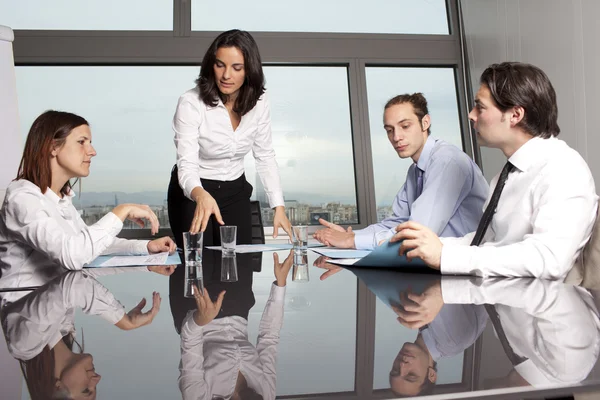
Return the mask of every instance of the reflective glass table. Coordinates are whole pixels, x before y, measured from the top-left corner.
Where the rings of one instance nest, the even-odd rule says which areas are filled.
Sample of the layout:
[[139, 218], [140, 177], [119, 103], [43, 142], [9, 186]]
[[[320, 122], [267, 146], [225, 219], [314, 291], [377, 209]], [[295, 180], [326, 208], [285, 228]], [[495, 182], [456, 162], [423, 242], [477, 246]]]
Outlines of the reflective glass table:
[[125, 399], [311, 398], [378, 399], [434, 395], [438, 398], [519, 399], [561, 398], [573, 393], [600, 390], [600, 369], [597, 364], [600, 347], [599, 299], [594, 291], [557, 282], [540, 280], [443, 276], [423, 270], [402, 272], [386, 269], [339, 268], [310, 251], [295, 255], [287, 251], [257, 254], [238, 254], [233, 260], [222, 257], [220, 251], [204, 251], [201, 279], [196, 280], [200, 290], [191, 297], [185, 297], [186, 267], [149, 271], [147, 267], [97, 268], [58, 273], [43, 286], [22, 291], [11, 287], [0, 293], [5, 304], [0, 315], [10, 355], [20, 360], [25, 376], [18, 399], [29, 399], [28, 389], [36, 393], [67, 393], [76, 398]]

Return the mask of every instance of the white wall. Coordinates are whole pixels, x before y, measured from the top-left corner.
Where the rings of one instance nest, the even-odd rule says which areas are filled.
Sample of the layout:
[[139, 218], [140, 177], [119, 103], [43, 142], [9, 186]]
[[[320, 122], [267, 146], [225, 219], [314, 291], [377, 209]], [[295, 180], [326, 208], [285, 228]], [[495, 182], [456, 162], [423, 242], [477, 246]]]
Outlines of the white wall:
[[[580, 153], [588, 163], [596, 180], [596, 186], [600, 185], [600, 159], [594, 156], [594, 151], [600, 144], [600, 137], [594, 132], [600, 124], [600, 76], [600, 55], [598, 44], [600, 40], [600, 25], [596, 23], [600, 10], [600, 1], [596, 0], [461, 0], [467, 43], [467, 49], [473, 88], [477, 91], [479, 76], [489, 64], [505, 61], [519, 61], [533, 64], [546, 71], [558, 95], [559, 123], [561, 131], [559, 136]], [[489, 179], [501, 170], [506, 158], [498, 151], [481, 147], [484, 173]]]
[[[0, 199], [4, 198], [5, 189], [9, 183], [16, 175], [21, 153], [21, 138], [18, 128], [18, 117], [17, 108], [16, 85], [12, 47], [13, 33], [9, 27], [0, 26], [0, 149]], [[20, 399], [22, 379], [20, 369], [17, 363], [9, 354], [2, 334], [0, 341], [0, 382], [1, 398], [7, 400]]]

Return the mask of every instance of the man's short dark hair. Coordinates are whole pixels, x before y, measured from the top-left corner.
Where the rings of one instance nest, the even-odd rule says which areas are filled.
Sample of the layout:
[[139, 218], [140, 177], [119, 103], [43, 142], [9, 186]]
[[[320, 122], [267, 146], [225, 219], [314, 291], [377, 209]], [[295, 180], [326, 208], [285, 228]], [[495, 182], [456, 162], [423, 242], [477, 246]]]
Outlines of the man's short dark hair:
[[524, 118], [517, 125], [533, 136], [548, 138], [559, 135], [560, 131], [557, 121], [558, 117], [558, 111], [555, 91], [547, 75], [539, 68], [529, 64], [514, 62], [506, 62], [498, 64], [492, 64], [484, 71], [480, 79], [480, 83], [487, 86], [496, 105], [503, 113], [514, 106], [520, 106], [524, 108], [525, 112]]
[[[428, 376], [426, 376], [423, 383], [417, 396], [423, 396], [433, 394], [436, 386], [436, 382], [433, 382], [429, 380]], [[392, 390], [392, 391], [396, 397], [401, 398], [410, 397], [414, 397], [411, 395], [404, 395], [400, 393], [398, 393]], [[437, 374], [437, 363], [435, 360], [433, 363], [433, 367], [432, 367]]]
[[[417, 115], [419, 122], [422, 126], [422, 120], [424, 116], [429, 114], [428, 108], [427, 101], [423, 94], [419, 92], [411, 94], [406, 94], [398, 95], [389, 100], [385, 105], [384, 110], [396, 105], [407, 103], [411, 104], [416, 115]], [[431, 133], [430, 129], [431, 127], [431, 123], [427, 131], [428, 135]]]

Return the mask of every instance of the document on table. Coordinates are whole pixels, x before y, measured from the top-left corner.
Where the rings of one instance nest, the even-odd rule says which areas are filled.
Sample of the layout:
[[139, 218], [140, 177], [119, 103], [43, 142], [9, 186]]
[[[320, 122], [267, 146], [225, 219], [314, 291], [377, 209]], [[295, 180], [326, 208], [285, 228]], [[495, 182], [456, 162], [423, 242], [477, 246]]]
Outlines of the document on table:
[[348, 259], [333, 259], [328, 261], [329, 263], [348, 266], [361, 267], [370, 267], [413, 268], [428, 268], [426, 264], [419, 258], [415, 258], [410, 261], [409, 262], [405, 255], [399, 255], [399, 250], [402, 242], [390, 243], [391, 242], [386, 242], [381, 245], [376, 247], [371, 253], [359, 259], [354, 258]]
[[170, 256], [168, 252], [161, 253], [144, 255], [117, 255], [99, 256], [85, 267], [91, 268], [112, 267], [137, 266], [146, 266], [169, 265], [176, 265], [181, 264], [180, 256], [176, 253]]
[[349, 249], [329, 248], [325, 247], [323, 248], [311, 248], [312, 251], [324, 256], [334, 259], [360, 259], [370, 254], [372, 250], [361, 250]]

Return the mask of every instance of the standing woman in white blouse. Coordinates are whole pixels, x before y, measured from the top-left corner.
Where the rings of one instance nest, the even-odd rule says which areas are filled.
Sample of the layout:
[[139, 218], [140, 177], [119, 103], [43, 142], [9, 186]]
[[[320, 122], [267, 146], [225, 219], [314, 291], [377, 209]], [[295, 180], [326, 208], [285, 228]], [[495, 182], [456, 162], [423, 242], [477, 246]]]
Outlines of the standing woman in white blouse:
[[[84, 118], [71, 113], [56, 111], [46, 111], [35, 120], [27, 137], [23, 155], [16, 180], [9, 184], [0, 213], [0, 287], [17, 287], [42, 285], [65, 269], [78, 270], [101, 254], [143, 254], [175, 251], [175, 244], [168, 236], [151, 241], [141, 240], [128, 240], [116, 238], [123, 226], [123, 220], [129, 219], [144, 227], [143, 219], [150, 222], [152, 235], [158, 231], [159, 223], [153, 211], [147, 205], [129, 204], [120, 204], [93, 225], [87, 226], [72, 203], [73, 192], [70, 179], [89, 176], [91, 159], [96, 155], [88, 122]], [[10, 301], [8, 294], [2, 296], [1, 306]]]
[[196, 87], [184, 93], [179, 100], [173, 122], [177, 152], [177, 165], [173, 168], [168, 194], [168, 208], [171, 226], [177, 243], [181, 248], [182, 231], [204, 232], [204, 245], [220, 245], [219, 224], [237, 225], [237, 244], [250, 244], [252, 239], [250, 199], [253, 187], [246, 181], [244, 171], [244, 157], [251, 149], [256, 162], [256, 168], [267, 194], [270, 206], [275, 209], [273, 237], [277, 236], [280, 227], [290, 235], [291, 227], [285, 212], [283, 196], [275, 153], [272, 146], [270, 108], [264, 85], [265, 81], [258, 47], [249, 32], [232, 30], [220, 34], [213, 42], [204, 56]]

